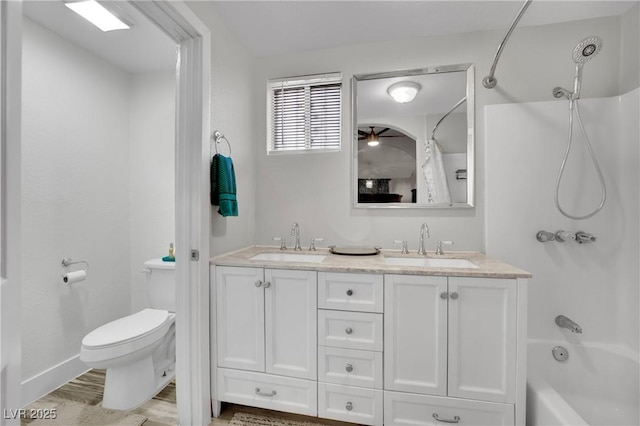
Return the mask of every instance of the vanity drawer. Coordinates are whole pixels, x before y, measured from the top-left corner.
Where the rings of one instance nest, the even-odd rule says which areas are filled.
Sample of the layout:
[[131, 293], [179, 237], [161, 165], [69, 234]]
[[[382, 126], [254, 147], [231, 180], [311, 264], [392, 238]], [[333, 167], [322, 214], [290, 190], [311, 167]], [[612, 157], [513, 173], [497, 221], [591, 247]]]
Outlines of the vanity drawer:
[[382, 353], [379, 352], [318, 346], [318, 380], [336, 384], [369, 388], [382, 389], [383, 378], [382, 371]]
[[383, 312], [383, 275], [350, 273], [334, 273], [318, 272], [318, 302], [320, 308], [329, 309], [366, 312]]
[[458, 398], [452, 398], [384, 391], [384, 425], [440, 425], [451, 423], [461, 426], [467, 425], [480, 426], [514, 426], [514, 405], [477, 401]]
[[217, 400], [262, 408], [313, 416], [317, 416], [317, 382], [301, 379], [297, 379], [260, 373], [217, 368]]
[[383, 390], [368, 389], [330, 384], [322, 383], [318, 383], [318, 417], [356, 423], [366, 425], [383, 426]]
[[318, 310], [318, 345], [325, 346], [377, 351], [381, 352], [383, 347], [383, 314], [326, 310]]

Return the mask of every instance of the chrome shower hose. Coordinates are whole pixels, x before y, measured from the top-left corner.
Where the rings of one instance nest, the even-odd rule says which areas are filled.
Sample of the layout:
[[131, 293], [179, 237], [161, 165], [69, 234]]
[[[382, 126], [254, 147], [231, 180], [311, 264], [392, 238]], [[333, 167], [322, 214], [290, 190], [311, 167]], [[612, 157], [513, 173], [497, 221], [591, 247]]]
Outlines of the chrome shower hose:
[[[570, 219], [581, 220], [592, 217], [600, 211], [604, 205], [606, 198], [606, 185], [598, 162], [586, 131], [582, 122], [578, 105], [578, 99], [570, 100], [569, 117], [569, 130], [567, 146], [557, 179], [554, 194], [555, 205], [561, 214]], [[602, 196], [599, 205], [591, 212], [582, 216], [578, 216], [567, 213], [560, 205], [559, 200], [559, 188], [567, 161], [571, 148], [573, 136], [573, 120], [574, 108], [576, 114], [577, 120], [580, 128], [585, 138], [585, 142], [601, 185], [601, 190]]]

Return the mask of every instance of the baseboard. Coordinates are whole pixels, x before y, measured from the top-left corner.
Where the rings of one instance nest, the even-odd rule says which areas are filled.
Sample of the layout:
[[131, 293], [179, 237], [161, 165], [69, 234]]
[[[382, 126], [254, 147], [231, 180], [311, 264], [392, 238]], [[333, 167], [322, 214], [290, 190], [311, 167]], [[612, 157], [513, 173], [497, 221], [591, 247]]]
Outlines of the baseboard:
[[23, 407], [37, 400], [73, 379], [87, 372], [90, 368], [79, 359], [79, 354], [63, 362], [48, 369], [22, 382], [21, 387], [21, 399]]

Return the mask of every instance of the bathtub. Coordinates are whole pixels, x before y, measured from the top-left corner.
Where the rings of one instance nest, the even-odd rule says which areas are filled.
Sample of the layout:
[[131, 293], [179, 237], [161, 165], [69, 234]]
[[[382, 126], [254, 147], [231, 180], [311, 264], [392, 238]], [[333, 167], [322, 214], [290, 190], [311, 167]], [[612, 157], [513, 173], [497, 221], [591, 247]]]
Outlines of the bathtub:
[[[637, 354], [625, 348], [595, 343], [575, 343], [546, 340], [530, 340], [528, 344], [527, 426], [548, 426], [555, 425], [578, 426], [638, 426], [640, 422], [639, 360]], [[569, 353], [569, 359], [564, 362], [557, 362], [552, 355], [552, 349], [558, 345], [565, 347]]]

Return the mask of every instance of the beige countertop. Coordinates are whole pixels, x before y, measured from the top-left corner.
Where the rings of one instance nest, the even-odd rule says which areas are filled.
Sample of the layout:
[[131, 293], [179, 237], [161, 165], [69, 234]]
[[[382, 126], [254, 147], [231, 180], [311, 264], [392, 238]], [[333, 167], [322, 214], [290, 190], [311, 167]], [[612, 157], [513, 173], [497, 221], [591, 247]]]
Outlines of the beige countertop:
[[[281, 250], [277, 247], [267, 246], [251, 246], [242, 249], [220, 255], [209, 259], [212, 265], [248, 267], [261, 267], [275, 269], [309, 270], [329, 272], [348, 272], [448, 276], [502, 278], [531, 278], [530, 273], [505, 263], [479, 252], [449, 251], [439, 256], [430, 251], [425, 257], [414, 253], [403, 254], [398, 250], [382, 250], [379, 255], [367, 256], [348, 256], [332, 254], [326, 249], [295, 251], [291, 249]], [[479, 268], [452, 268], [404, 266], [389, 265], [384, 262], [384, 257], [407, 258], [465, 259], [475, 264]], [[290, 261], [279, 261], [251, 260], [251, 258], [262, 253], [311, 254], [327, 256], [321, 263]]]

